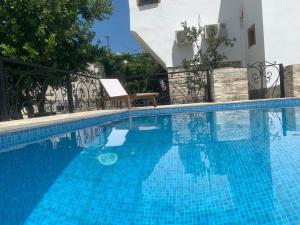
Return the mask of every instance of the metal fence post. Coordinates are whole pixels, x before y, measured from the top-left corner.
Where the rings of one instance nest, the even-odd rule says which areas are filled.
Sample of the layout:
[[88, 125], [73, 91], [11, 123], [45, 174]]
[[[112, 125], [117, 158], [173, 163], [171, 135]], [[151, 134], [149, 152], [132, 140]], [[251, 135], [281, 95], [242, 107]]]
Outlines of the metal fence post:
[[100, 100], [101, 98], [100, 103], [101, 110], [102, 108], [104, 111], [105, 107], [105, 103], [104, 96], [105, 98], [104, 93], [104, 89], [100, 83]]
[[284, 69], [283, 64], [280, 64], [279, 67], [280, 72], [279, 70], [280, 82], [280, 92], [281, 92], [280, 96], [281, 98], [285, 98], [285, 89], [284, 74]]
[[212, 102], [212, 98], [211, 87], [211, 81], [212, 83], [211, 78], [210, 72], [208, 69], [206, 74], [207, 78], [207, 100], [208, 102]]
[[68, 105], [68, 109], [69, 113], [74, 113], [74, 107], [73, 98], [72, 87], [71, 76], [68, 72], [66, 75], [66, 87], [67, 91]]
[[0, 59], [0, 121], [5, 121], [9, 120], [8, 109], [7, 99], [5, 87], [5, 80], [4, 67], [3, 60]]

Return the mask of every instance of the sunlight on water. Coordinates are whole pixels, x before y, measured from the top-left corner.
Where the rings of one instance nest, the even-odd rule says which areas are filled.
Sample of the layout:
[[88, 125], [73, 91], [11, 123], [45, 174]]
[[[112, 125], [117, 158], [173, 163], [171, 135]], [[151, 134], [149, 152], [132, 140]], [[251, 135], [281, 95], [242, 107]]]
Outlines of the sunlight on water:
[[5, 151], [0, 154], [0, 224], [72, 224], [131, 225], [152, 225], [247, 224], [300, 224], [300, 108], [285, 108], [283, 109], [268, 109], [188, 113], [126, 119], [110, 125], [91, 127]]

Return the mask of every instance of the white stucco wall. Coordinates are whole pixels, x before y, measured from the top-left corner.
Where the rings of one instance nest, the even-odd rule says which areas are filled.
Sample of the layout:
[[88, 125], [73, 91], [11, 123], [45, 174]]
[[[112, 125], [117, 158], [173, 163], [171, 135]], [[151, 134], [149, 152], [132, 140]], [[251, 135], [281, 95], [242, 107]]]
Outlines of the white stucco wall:
[[283, 63], [285, 66], [293, 64], [300, 64], [300, 15], [299, 11], [300, 7], [300, 0], [289, 0], [285, 1], [279, 0], [262, 0], [263, 8], [264, 30], [265, 44], [266, 60], [271, 62], [275, 61], [278, 63]]
[[[242, 50], [243, 52], [243, 58], [246, 63], [242, 66], [252, 65], [257, 62], [265, 61], [265, 57], [264, 36], [263, 29], [264, 29], [263, 25], [262, 4], [261, 5], [262, 0], [242, 0], [243, 18], [241, 22], [243, 41], [244, 41]], [[260, 79], [256, 80], [252, 78], [253, 74], [254, 76], [259, 74], [259, 70], [255, 69], [248, 68], [248, 79], [250, 86], [251, 84], [251, 89], [258, 89], [265, 88], [267, 84]], [[255, 25], [256, 43], [255, 45], [249, 47], [248, 38], [248, 29], [253, 25]]]
[[[243, 44], [244, 48], [242, 49], [244, 57], [244, 61], [246, 61], [246, 64], [252, 64], [256, 62], [263, 61], [265, 60], [264, 41], [264, 32], [262, 12], [262, 3], [261, 5], [262, 0], [242, 0], [242, 8], [244, 12], [244, 18], [241, 25], [242, 26]], [[254, 45], [250, 47], [248, 45], [248, 29], [254, 24], [255, 24], [256, 34], [256, 45]]]
[[180, 22], [187, 21], [188, 25], [197, 26], [199, 14], [203, 24], [214, 24], [220, 22], [226, 23], [229, 37], [235, 37], [237, 40], [234, 47], [225, 51], [229, 61], [239, 61], [244, 58], [243, 56], [243, 49], [244, 43], [240, 23], [240, 13], [242, 6], [241, 0], [163, 0], [158, 4], [141, 7], [137, 7], [137, 0], [129, 0], [131, 24], [131, 31], [146, 51], [153, 55], [164, 67], [173, 67], [180, 66], [183, 59], [192, 57], [194, 51], [191, 46], [183, 46], [179, 48], [175, 41], [175, 31], [182, 29]]
[[[179, 47], [175, 42], [175, 30], [182, 30], [181, 22], [187, 21], [188, 25], [198, 26], [198, 17], [201, 16], [202, 25], [222, 22], [226, 23], [229, 37], [235, 37], [237, 40], [234, 47], [226, 49], [224, 54], [228, 56], [228, 61], [242, 61], [243, 66], [256, 62], [266, 60], [272, 62], [282, 63], [285, 65], [296, 64], [300, 64], [300, 15], [299, 10], [300, 4], [299, 0], [289, 0], [282, 2], [282, 0], [163, 0], [158, 4], [141, 7], [137, 7], [137, 0], [129, 0], [131, 24], [131, 31], [145, 50], [154, 56], [160, 64], [167, 68], [172, 67], [180, 66], [184, 58], [191, 58], [195, 50], [190, 46], [183, 46]], [[248, 30], [254, 23], [256, 27], [256, 45], [248, 47]], [[242, 9], [244, 13], [243, 21], [240, 20]], [[205, 44], [201, 45], [205, 48]]]

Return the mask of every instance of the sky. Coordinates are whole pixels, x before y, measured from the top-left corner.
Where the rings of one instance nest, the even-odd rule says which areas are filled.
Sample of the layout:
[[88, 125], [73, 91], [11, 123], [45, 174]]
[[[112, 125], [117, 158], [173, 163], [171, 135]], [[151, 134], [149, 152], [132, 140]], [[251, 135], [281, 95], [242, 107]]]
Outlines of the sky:
[[110, 46], [114, 52], [120, 52], [137, 53], [141, 51], [141, 48], [130, 32], [130, 26], [129, 11], [128, 0], [113, 0], [114, 8], [113, 14], [111, 16], [108, 20], [98, 22], [94, 25], [93, 29], [96, 33], [95, 41], [100, 40], [102, 44], [107, 45], [107, 41], [105, 36], [110, 36]]

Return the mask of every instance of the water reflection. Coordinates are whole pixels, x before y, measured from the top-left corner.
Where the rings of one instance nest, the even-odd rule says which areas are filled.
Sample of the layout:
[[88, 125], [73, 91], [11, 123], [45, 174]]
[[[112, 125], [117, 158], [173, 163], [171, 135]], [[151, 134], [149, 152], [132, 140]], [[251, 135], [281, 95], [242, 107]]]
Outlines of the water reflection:
[[82, 149], [77, 142], [75, 133], [69, 134], [53, 138], [53, 139], [31, 144], [15, 149], [11, 149], [1, 153], [0, 154], [0, 218], [1, 224], [22, 224], [30, 214], [32, 209], [36, 206], [44, 194], [68, 164], [71, 161], [75, 158]]
[[[300, 154], [295, 153], [289, 158], [285, 155], [296, 151], [300, 143], [297, 137], [300, 132], [300, 109], [289, 108], [272, 110], [252, 110], [183, 114], [126, 119], [110, 125], [88, 128], [9, 151], [0, 154], [0, 160], [1, 196], [10, 204], [0, 205], [1, 221], [11, 221], [6, 224], [22, 224], [26, 219], [26, 224], [36, 224], [40, 221], [51, 224], [56, 224], [60, 221], [67, 221], [71, 224], [96, 224], [100, 221], [104, 224], [177, 224], [217, 224], [221, 221], [225, 221], [229, 224], [253, 224], [269, 222], [273, 224], [283, 218], [288, 218], [288, 213], [293, 214], [299, 208], [300, 196], [293, 199], [288, 199], [280, 193], [290, 189], [285, 184], [289, 185], [299, 179], [292, 175], [299, 172], [296, 165], [300, 160]], [[294, 202], [293, 209], [284, 209]], [[21, 201], [27, 203], [22, 206], [16, 203]], [[289, 176], [282, 176], [281, 172], [289, 173]], [[110, 159], [115, 162], [105, 165]], [[104, 159], [105, 163], [100, 163], [99, 158]]]

